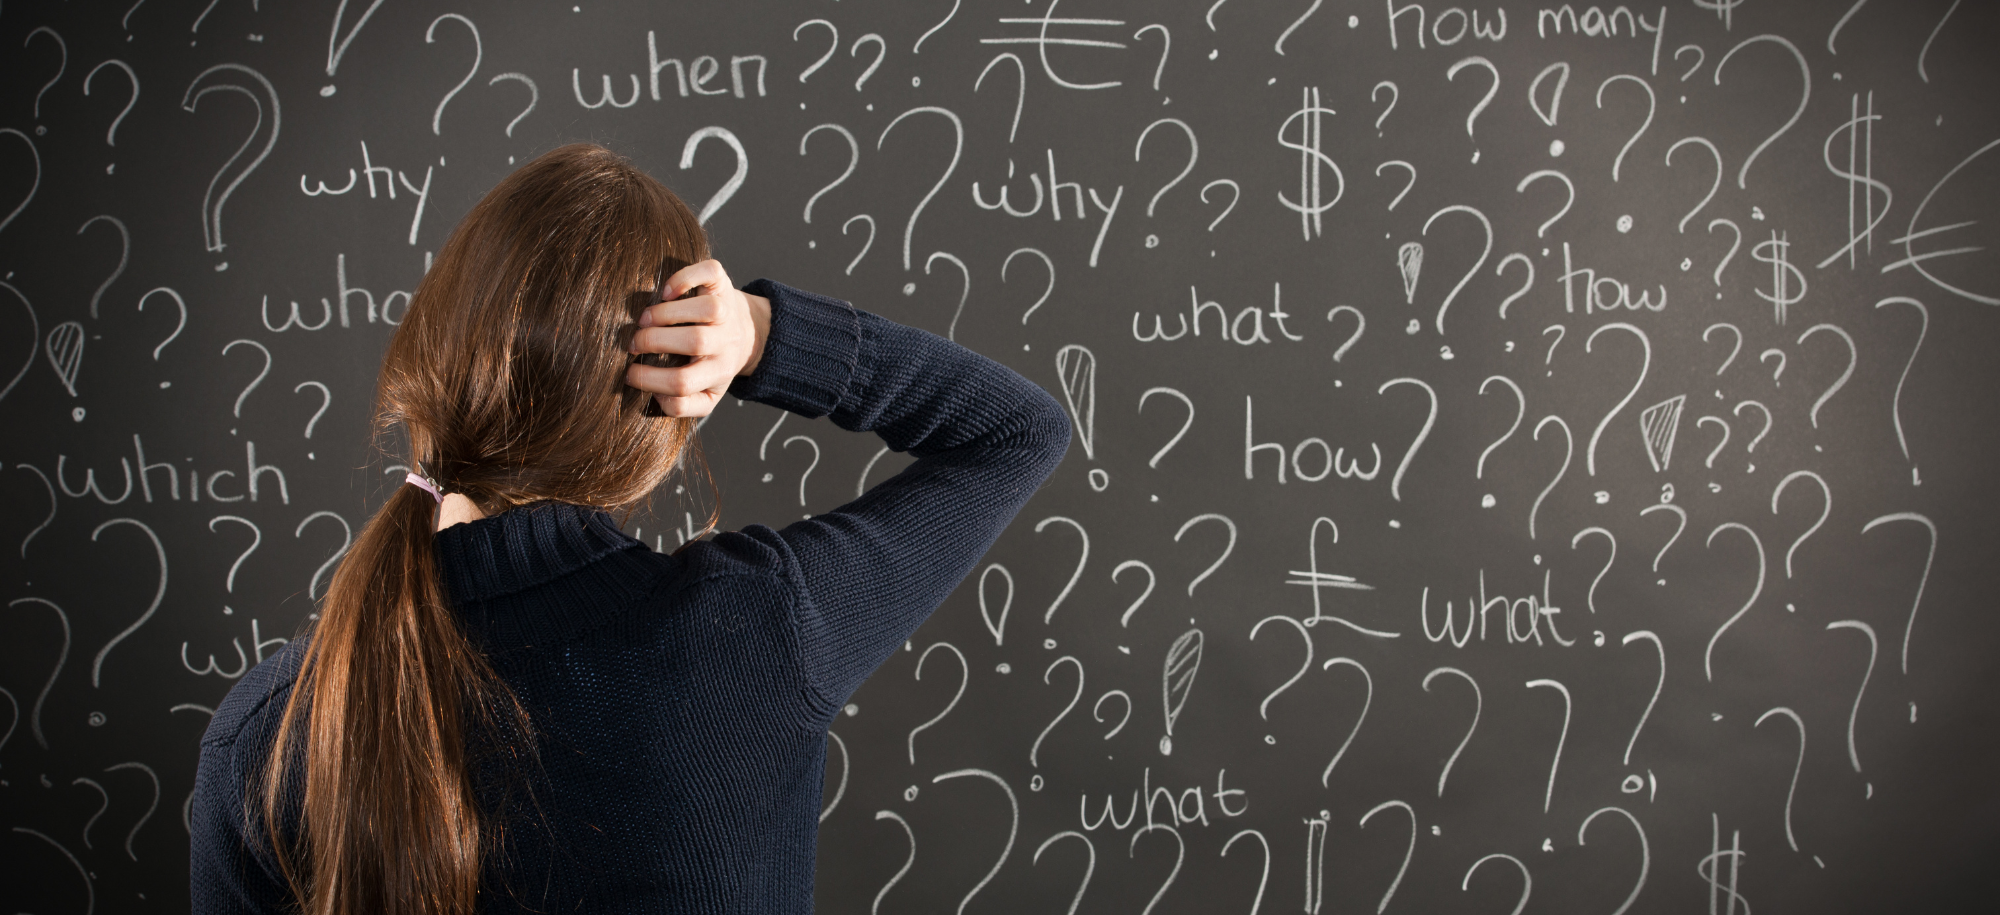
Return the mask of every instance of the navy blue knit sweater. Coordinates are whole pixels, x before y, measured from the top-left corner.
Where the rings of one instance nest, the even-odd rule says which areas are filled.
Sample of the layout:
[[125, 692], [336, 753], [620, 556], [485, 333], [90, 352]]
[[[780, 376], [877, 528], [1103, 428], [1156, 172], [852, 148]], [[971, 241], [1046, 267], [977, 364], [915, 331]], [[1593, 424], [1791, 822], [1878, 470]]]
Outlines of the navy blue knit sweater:
[[[483, 911], [805, 913], [812, 909], [815, 846], [828, 725], [849, 696], [951, 592], [1060, 460], [1068, 444], [1068, 419], [1047, 392], [998, 364], [929, 333], [898, 325], [841, 302], [761, 280], [745, 288], [772, 300], [772, 324], [759, 370], [732, 385], [732, 394], [879, 436], [919, 460], [842, 508], [777, 530], [755, 525], [662, 556], [621, 532], [606, 513], [586, 507], [545, 502], [446, 529], [435, 538], [439, 566], [466, 631], [527, 708], [539, 739], [536, 763], [515, 774], [481, 772], [482, 796], [507, 841], [487, 858]], [[203, 740], [192, 810], [192, 894], [195, 913], [284, 911], [291, 900], [263, 837], [245, 834], [245, 792], [266, 759], [298, 668], [301, 644], [296, 641], [244, 677], [222, 702]], [[493, 784], [527, 785], [533, 802], [502, 804]]]

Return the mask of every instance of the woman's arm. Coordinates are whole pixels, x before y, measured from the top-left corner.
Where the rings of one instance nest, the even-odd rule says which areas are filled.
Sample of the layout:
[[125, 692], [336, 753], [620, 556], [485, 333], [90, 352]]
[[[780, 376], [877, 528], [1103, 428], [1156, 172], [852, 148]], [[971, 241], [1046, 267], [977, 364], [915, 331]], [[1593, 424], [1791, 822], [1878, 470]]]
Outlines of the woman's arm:
[[942, 338], [855, 309], [844, 302], [759, 279], [743, 292], [769, 301], [770, 317], [756, 370], [735, 379], [729, 393], [811, 417], [826, 416], [843, 429], [878, 433], [889, 447], [916, 455], [917, 462], [843, 507], [776, 531], [757, 526], [717, 539], [718, 548], [768, 556], [799, 593], [798, 622], [805, 671], [830, 715], [963, 579], [1061, 459], [1069, 442], [1068, 418], [1049, 393], [1004, 366]]

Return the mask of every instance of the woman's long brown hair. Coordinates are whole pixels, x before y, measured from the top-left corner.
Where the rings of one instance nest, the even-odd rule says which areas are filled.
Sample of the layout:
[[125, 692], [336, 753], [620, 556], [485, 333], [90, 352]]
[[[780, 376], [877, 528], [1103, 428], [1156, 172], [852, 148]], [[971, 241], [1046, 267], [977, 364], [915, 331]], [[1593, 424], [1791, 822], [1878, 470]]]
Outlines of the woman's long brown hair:
[[[647, 395], [624, 385], [626, 335], [662, 269], [706, 259], [708, 245], [693, 213], [666, 188], [606, 149], [578, 143], [551, 151], [511, 174], [481, 200], [451, 235], [422, 281], [387, 352], [378, 382], [375, 424], [378, 446], [399, 430], [408, 450], [402, 462], [433, 477], [445, 492], [465, 494], [489, 514], [544, 499], [617, 509], [638, 504], [674, 469], [692, 437], [692, 420], [646, 417]], [[404, 484], [364, 526], [330, 584], [263, 776], [261, 814], [278, 860], [305, 915], [470, 915], [477, 907], [483, 851], [492, 846], [496, 824], [484, 823], [472, 783], [468, 746], [483, 730], [525, 737], [526, 716], [454, 618], [432, 554], [436, 505], [429, 493]]]

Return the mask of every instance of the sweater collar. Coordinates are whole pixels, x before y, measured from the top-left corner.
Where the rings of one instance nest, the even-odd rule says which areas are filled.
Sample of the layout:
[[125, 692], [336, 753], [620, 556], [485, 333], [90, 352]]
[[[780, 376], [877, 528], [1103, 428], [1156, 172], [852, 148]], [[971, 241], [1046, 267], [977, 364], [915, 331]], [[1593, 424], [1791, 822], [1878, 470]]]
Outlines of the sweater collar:
[[554, 625], [572, 628], [527, 607], [544, 601], [512, 597], [577, 573], [591, 581], [578, 588], [563, 588], [561, 616], [570, 624], [584, 624], [610, 618], [658, 571], [635, 559], [648, 553], [643, 543], [622, 532], [608, 513], [592, 507], [544, 501], [438, 531], [434, 542], [439, 572], [455, 607], [473, 632], [509, 642]]

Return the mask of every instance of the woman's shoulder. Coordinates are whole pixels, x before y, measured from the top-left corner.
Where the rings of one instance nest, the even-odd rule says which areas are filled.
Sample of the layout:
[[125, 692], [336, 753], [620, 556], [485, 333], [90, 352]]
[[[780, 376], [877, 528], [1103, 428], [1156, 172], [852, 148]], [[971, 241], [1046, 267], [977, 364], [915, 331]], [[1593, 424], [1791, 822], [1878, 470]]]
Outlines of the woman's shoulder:
[[233, 745], [247, 731], [261, 731], [282, 715], [297, 677], [310, 636], [293, 639], [249, 671], [234, 685], [216, 709], [202, 740], [203, 747]]

